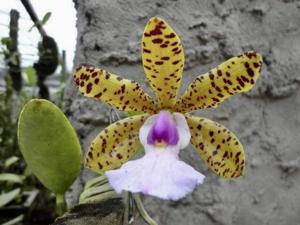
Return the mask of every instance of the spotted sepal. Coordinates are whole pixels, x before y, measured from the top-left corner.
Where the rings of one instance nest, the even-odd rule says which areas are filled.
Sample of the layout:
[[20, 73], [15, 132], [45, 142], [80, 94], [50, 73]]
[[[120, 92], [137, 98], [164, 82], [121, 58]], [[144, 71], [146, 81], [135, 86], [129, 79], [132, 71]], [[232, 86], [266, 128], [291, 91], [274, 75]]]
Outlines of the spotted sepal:
[[182, 72], [184, 64], [184, 58], [183, 47], [179, 38], [175, 32], [163, 19], [156, 17], [150, 19], [145, 28], [142, 41], [142, 56], [144, 69], [146, 76], [149, 81], [151, 86], [159, 100], [162, 108], [171, 108], [175, 103], [182, 76]]
[[252, 51], [246, 52], [241, 55], [232, 58], [206, 73], [206, 74], [198, 76], [189, 86], [187, 90], [177, 102], [175, 106], [175, 110], [181, 112], [188, 112], [201, 108], [217, 107], [222, 102], [234, 94], [248, 91], [252, 88], [260, 74], [262, 63], [262, 56]]
[[79, 66], [74, 73], [74, 80], [80, 91], [84, 95], [88, 97], [92, 97], [98, 99], [111, 105], [122, 111], [131, 111], [152, 113], [156, 112], [156, 105], [148, 94], [146, 94], [137, 82], [122, 78], [116, 75], [110, 73], [104, 70], [100, 69], [90, 66]]
[[198, 152], [203, 160], [207, 163], [208, 167], [220, 176], [231, 179], [236, 178], [243, 175], [245, 167], [245, 156], [242, 144], [241, 144], [237, 138], [233, 133], [223, 126], [215, 122], [208, 119], [199, 117], [193, 116], [186, 114], [187, 122], [190, 128], [191, 136], [191, 142]]
[[114, 123], [100, 132], [97, 137], [93, 140], [85, 157], [85, 166], [97, 172], [103, 172], [120, 167], [124, 163], [127, 161], [136, 153], [140, 146], [139, 137], [139, 130], [142, 125], [148, 117], [148, 114], [144, 114], [125, 118]]

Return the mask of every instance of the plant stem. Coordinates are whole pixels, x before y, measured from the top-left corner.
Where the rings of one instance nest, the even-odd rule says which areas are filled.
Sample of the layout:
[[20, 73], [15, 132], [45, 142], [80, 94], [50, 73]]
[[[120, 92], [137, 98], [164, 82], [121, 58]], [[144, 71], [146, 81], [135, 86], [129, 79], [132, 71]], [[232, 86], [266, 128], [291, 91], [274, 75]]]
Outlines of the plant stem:
[[58, 216], [62, 216], [67, 210], [67, 204], [65, 199], [65, 195], [63, 194], [56, 194], [56, 212]]
[[158, 225], [149, 215], [146, 211], [144, 207], [141, 199], [140, 194], [132, 194], [136, 204], [138, 210], [140, 214], [146, 222], [150, 225]]

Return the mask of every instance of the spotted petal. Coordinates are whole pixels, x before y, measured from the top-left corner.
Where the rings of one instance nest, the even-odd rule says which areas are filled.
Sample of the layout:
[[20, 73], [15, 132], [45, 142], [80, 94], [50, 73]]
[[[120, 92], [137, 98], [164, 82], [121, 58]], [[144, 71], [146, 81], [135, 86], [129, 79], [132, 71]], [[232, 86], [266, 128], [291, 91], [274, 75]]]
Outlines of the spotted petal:
[[157, 17], [151, 18], [145, 28], [142, 43], [142, 56], [145, 74], [149, 81], [152, 88], [155, 92], [163, 108], [170, 108], [175, 104], [177, 92], [179, 88], [182, 76], [182, 72], [184, 64], [184, 56], [182, 44], [179, 38], [175, 32], [165, 21]]
[[234, 57], [225, 62], [203, 75], [198, 76], [189, 86], [187, 90], [177, 102], [175, 106], [175, 110], [181, 112], [189, 112], [201, 108], [215, 107], [233, 94], [249, 91], [253, 86], [259, 76], [262, 64], [262, 56], [252, 51], [250, 52], [246, 52], [240, 56]]
[[233, 133], [223, 126], [217, 123], [207, 119], [186, 114], [187, 121], [190, 128], [191, 136], [191, 142], [201, 157], [207, 164], [209, 168], [219, 175], [226, 178], [236, 178], [243, 175], [244, 170], [245, 166], [245, 157], [243, 147], [237, 138]]
[[98, 172], [102, 172], [116, 168], [117, 168], [130, 159], [136, 152], [140, 146], [139, 137], [139, 130], [143, 123], [148, 118], [148, 114], [143, 114], [126, 118], [116, 122], [112, 124], [108, 127], [100, 132], [96, 138], [93, 141], [86, 155], [85, 159], [85, 163], [86, 167]]
[[112, 106], [124, 111], [132, 111], [145, 112], [152, 113], [156, 111], [156, 106], [152, 99], [145, 93], [137, 82], [122, 78], [116, 75], [109, 73], [104, 70], [95, 68], [90, 66], [81, 66], [74, 72], [74, 78], [75, 82], [79, 89], [81, 93], [88, 97], [92, 97], [100, 100], [107, 103]]

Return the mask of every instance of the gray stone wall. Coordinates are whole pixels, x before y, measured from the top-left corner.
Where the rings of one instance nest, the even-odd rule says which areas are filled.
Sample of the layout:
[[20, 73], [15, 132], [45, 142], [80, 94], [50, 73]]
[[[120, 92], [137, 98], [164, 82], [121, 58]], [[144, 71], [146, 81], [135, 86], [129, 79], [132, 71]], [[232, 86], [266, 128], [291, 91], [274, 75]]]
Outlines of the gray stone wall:
[[[217, 109], [198, 111], [196, 114], [205, 116], [223, 124], [236, 133], [244, 145], [247, 156], [247, 167], [245, 177], [231, 181], [218, 177], [209, 170], [191, 147], [182, 151], [182, 158], [207, 176], [206, 182], [186, 198], [178, 202], [164, 201], [150, 197], [145, 197], [145, 205], [151, 215], [162, 225], [191, 225], [200, 224], [211, 225], [220, 224], [224, 225], [237, 224], [249, 225], [258, 224], [286, 225], [300, 224], [300, 92], [299, 88], [300, 74], [300, 1], [294, 0], [211, 0], [151, 0], [77, 0], [75, 3], [77, 11], [77, 25], [78, 33], [76, 50], [75, 65], [86, 63], [101, 67], [124, 77], [137, 80], [152, 95], [144, 75], [141, 60], [140, 43], [144, 27], [150, 17], [158, 15], [166, 20], [180, 36], [185, 49], [186, 60], [182, 90], [198, 75], [207, 71], [232, 56], [247, 50], [255, 50], [263, 55], [264, 61], [262, 73], [254, 89], [247, 94], [237, 95], [226, 101]], [[108, 122], [107, 106], [81, 96], [70, 79], [65, 98], [65, 110], [78, 131], [84, 150], [96, 135]], [[86, 169], [73, 187], [73, 197], [80, 192], [84, 181], [91, 175]]]

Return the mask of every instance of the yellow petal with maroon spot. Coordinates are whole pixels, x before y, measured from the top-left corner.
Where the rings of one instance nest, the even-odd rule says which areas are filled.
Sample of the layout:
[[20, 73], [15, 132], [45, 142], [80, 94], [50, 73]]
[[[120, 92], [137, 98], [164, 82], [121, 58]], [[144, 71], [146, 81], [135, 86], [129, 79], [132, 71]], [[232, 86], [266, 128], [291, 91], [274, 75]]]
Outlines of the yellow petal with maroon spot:
[[221, 176], [229, 179], [236, 178], [243, 175], [245, 166], [245, 156], [242, 144], [241, 144], [237, 138], [233, 133], [223, 126], [215, 122], [208, 119], [199, 117], [193, 116], [186, 114], [187, 122], [190, 128], [191, 136], [191, 142], [198, 152], [203, 160], [207, 163], [208, 167], [216, 173]]
[[153, 113], [156, 112], [156, 105], [148, 94], [146, 94], [137, 82], [122, 78], [116, 75], [110, 73], [104, 70], [100, 69], [90, 66], [81, 66], [74, 72], [74, 80], [80, 91], [84, 95], [88, 97], [92, 97], [98, 99], [111, 105], [122, 111], [132, 111]]
[[180, 85], [184, 63], [184, 58], [183, 47], [179, 38], [175, 32], [165, 21], [157, 17], [155, 17], [150, 19], [145, 28], [142, 41], [142, 56], [144, 69], [146, 76], [149, 81], [151, 86], [159, 100], [162, 108], [171, 108], [175, 103], [178, 90]]
[[114, 123], [100, 132], [97, 137], [93, 140], [91, 145], [85, 157], [85, 166], [97, 172], [103, 172], [120, 167], [124, 163], [130, 159], [137, 151], [140, 146], [139, 137], [139, 130], [142, 125], [148, 117], [148, 114], [144, 114], [125, 118]]
[[259, 76], [262, 64], [262, 56], [252, 51], [251, 51], [230, 59], [203, 75], [198, 76], [189, 86], [187, 90], [177, 102], [175, 106], [175, 111], [183, 112], [189, 112], [201, 108], [217, 107], [222, 102], [234, 94], [248, 91], [252, 88]]

